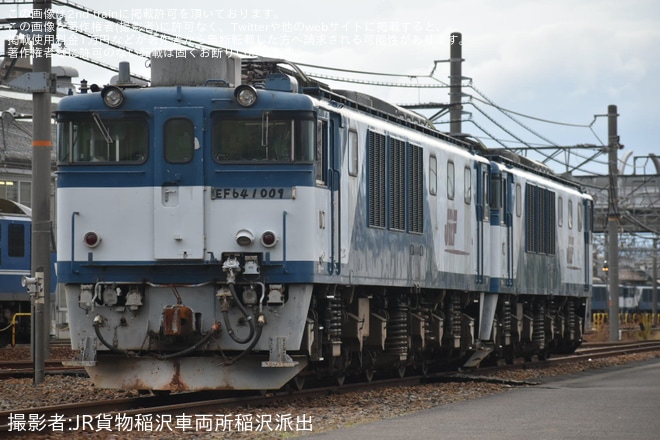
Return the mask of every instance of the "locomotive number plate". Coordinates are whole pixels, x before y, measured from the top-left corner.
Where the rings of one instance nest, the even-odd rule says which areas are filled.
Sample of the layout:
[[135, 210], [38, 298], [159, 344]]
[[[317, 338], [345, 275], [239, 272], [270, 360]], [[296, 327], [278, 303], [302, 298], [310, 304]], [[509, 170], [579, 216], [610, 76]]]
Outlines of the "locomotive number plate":
[[211, 197], [213, 200], [218, 199], [230, 199], [234, 200], [247, 199], [291, 199], [295, 198], [293, 188], [273, 187], [261, 187], [257, 188], [211, 188]]

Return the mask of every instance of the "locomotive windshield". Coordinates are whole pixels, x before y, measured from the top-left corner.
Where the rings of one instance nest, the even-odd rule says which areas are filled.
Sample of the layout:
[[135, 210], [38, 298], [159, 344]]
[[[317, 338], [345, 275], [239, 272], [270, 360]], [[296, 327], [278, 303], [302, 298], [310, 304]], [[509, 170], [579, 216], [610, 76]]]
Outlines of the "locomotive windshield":
[[104, 114], [95, 112], [84, 117], [76, 117], [69, 119], [64, 119], [61, 114], [58, 126], [58, 163], [125, 163], [129, 162], [136, 163], [142, 162], [147, 158], [148, 142], [148, 127], [146, 119], [138, 117], [111, 118]]
[[310, 162], [314, 160], [314, 142], [315, 130], [314, 115], [310, 112], [278, 112], [274, 111], [248, 116], [242, 113], [228, 112], [218, 112], [214, 114], [212, 126], [213, 152], [214, 158], [218, 161], [279, 161], [288, 162], [299, 161]]

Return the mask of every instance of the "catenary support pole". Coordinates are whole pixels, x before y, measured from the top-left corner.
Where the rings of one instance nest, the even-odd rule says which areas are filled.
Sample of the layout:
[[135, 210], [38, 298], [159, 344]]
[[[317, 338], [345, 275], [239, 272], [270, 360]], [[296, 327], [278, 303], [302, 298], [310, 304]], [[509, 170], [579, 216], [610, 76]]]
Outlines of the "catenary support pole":
[[[45, 298], [43, 302], [35, 302], [33, 320], [34, 335], [33, 342], [33, 351], [35, 367], [34, 384], [43, 383], [45, 358], [49, 355], [50, 321], [50, 236], [51, 232], [50, 207], [51, 152], [52, 148], [51, 133], [51, 94], [47, 87], [45, 91], [37, 91], [33, 93], [33, 129], [32, 152], [32, 191], [31, 195], [32, 221], [31, 272], [33, 276], [38, 272], [43, 272], [43, 289]], [[50, 84], [51, 71], [50, 44], [51, 38], [54, 34], [54, 20], [46, 19], [52, 12], [50, 0], [35, 0], [33, 4], [33, 18], [41, 20], [33, 21], [32, 33], [33, 47], [33, 74], [38, 75], [45, 75]], [[38, 22], [41, 26], [37, 27]]]
[[619, 141], [617, 131], [617, 107], [614, 105], [608, 105], [608, 114], [609, 184], [608, 223], [608, 237], [609, 241], [608, 252], [608, 263], [609, 269], [608, 273], [609, 301], [610, 341], [619, 341], [619, 295], [618, 234], [619, 230], [618, 199], [618, 187], [617, 183], [618, 175], [618, 157]]
[[462, 80], [462, 34], [454, 31], [450, 36], [450, 109], [450, 135], [456, 135], [460, 134], [462, 129], [461, 125], [462, 111], [462, 92], [461, 88]]
[[652, 305], [653, 323], [653, 327], [658, 327], [658, 285], [657, 281], [658, 279], [657, 266], [658, 244], [658, 237], [656, 236], [653, 241], [653, 245], [654, 253], [653, 251], [652, 285]]

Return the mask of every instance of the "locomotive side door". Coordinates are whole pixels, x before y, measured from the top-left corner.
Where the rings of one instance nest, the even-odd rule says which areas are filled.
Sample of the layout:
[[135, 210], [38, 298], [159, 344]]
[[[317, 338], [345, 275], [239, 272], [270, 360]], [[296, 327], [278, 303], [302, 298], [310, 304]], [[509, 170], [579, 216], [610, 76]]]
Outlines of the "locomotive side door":
[[503, 173], [503, 179], [502, 183], [503, 187], [503, 209], [504, 215], [503, 220], [506, 230], [505, 245], [503, 250], [505, 255], [506, 265], [506, 276], [505, 285], [510, 288], [513, 284], [513, 245], [514, 241], [513, 228], [513, 201], [514, 181], [513, 174], [509, 173]]
[[204, 258], [203, 163], [203, 152], [201, 147], [203, 140], [203, 107], [171, 108], [158, 107], [154, 113], [154, 200], [154, 220], [153, 224], [154, 254], [155, 259], [200, 259]]
[[583, 239], [584, 241], [584, 262], [583, 266], [584, 276], [584, 291], [589, 291], [591, 284], [591, 237], [593, 226], [593, 202], [590, 200], [584, 200], [583, 204], [584, 214], [584, 235]]
[[489, 228], [484, 228], [484, 222], [488, 222], [490, 214], [489, 209], [489, 196], [488, 192], [489, 182], [489, 168], [487, 164], [477, 162], [476, 167], [477, 180], [476, 203], [476, 260], [476, 284], [481, 285], [485, 283], [484, 273], [485, 261], [484, 250], [488, 248], [488, 243], [484, 243], [488, 236], [485, 231]]
[[329, 231], [326, 252], [326, 268], [328, 275], [339, 275], [341, 270], [341, 149], [339, 129], [341, 125], [341, 116], [333, 113], [319, 111], [319, 119], [317, 139], [319, 149], [317, 155], [321, 169], [317, 180], [324, 182], [329, 192], [328, 205], [324, 207], [325, 217], [328, 224], [323, 226]]

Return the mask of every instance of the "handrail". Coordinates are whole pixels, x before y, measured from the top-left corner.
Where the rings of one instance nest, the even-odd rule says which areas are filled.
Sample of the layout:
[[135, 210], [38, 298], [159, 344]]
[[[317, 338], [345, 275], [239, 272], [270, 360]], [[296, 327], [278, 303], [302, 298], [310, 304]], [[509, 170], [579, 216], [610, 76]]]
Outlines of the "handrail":
[[74, 259], [75, 251], [75, 239], [74, 241], [75, 233], [75, 216], [80, 214], [79, 213], [78, 211], [73, 211], [71, 217], [71, 273], [77, 273], [75, 269], [74, 270], [75, 257]]
[[15, 313], [12, 317], [11, 323], [12, 329], [12, 347], [16, 347], [16, 340], [15, 342], [16, 336], [16, 329], [17, 317], [31, 316], [31, 313], [24, 312], [26, 313]]
[[283, 269], [284, 273], [287, 273], [287, 221], [286, 223], [287, 215], [287, 211], [283, 209], [282, 214], [282, 218], [283, 252]]

